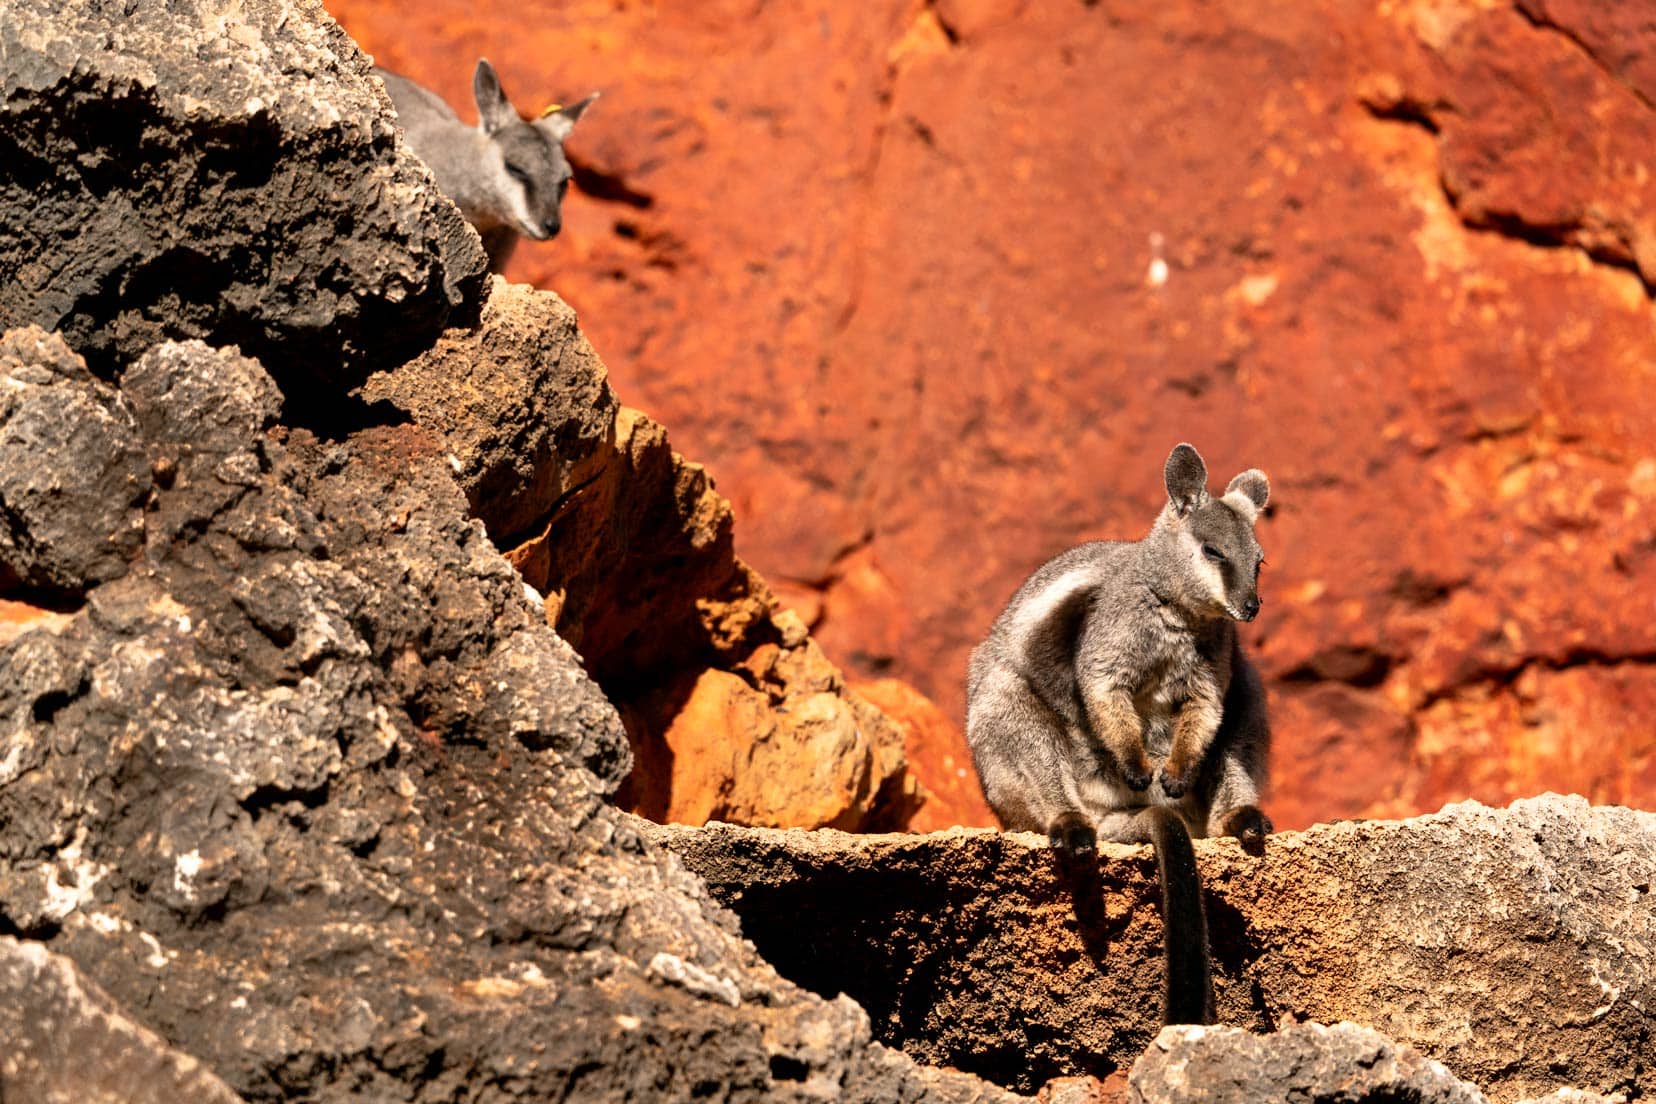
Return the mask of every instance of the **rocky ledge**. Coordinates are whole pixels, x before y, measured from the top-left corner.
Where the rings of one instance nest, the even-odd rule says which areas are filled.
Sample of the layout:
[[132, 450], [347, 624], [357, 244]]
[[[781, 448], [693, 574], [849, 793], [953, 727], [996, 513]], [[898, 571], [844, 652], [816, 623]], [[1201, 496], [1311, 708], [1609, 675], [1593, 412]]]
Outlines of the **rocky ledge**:
[[[1231, 840], [1197, 841], [1215, 961], [1216, 996], [1221, 1022], [1262, 1033], [1300, 1021], [1359, 1022], [1444, 1063], [1501, 1102], [1569, 1087], [1632, 1095], [1651, 1090], [1650, 1040], [1656, 1006], [1656, 815], [1548, 795], [1498, 810], [1467, 802], [1412, 821], [1329, 824], [1272, 837], [1262, 858], [1249, 857]], [[649, 836], [679, 855], [741, 919], [744, 933], [784, 975], [820, 993], [846, 992], [868, 1010], [880, 1038], [928, 1062], [955, 1066], [1030, 1092], [1055, 1076], [1125, 1072], [1157, 1035], [1163, 973], [1156, 866], [1148, 848], [1105, 845], [1098, 863], [1064, 868], [1038, 837], [972, 829], [905, 837], [718, 827], [650, 827]]]

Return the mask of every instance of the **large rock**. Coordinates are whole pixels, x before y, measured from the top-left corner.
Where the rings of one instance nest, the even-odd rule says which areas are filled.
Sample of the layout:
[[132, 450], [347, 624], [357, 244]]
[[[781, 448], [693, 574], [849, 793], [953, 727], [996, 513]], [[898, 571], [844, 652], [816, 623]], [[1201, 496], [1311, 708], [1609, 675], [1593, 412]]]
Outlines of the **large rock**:
[[[4, 338], [11, 370], [65, 409], [103, 409], [124, 428], [78, 449], [44, 446], [34, 469], [60, 481], [138, 452], [154, 479], [134, 516], [141, 538], [124, 571], [42, 609], [14, 590], [0, 614], [0, 924], [72, 961], [138, 1023], [201, 1061], [247, 1100], [841, 1099], [851, 1101], [996, 1101], [1006, 1094], [966, 1076], [926, 1069], [870, 1040], [868, 1017], [847, 999], [821, 1000], [776, 975], [677, 861], [644, 845], [633, 820], [606, 803], [631, 761], [619, 718], [476, 521], [469, 520], [442, 441], [416, 426], [368, 429], [330, 440], [272, 423], [282, 397], [255, 360], [197, 343], [161, 345], [127, 369], [114, 388], [90, 376], [57, 337], [30, 330]], [[81, 503], [66, 495], [23, 516], [22, 545], [61, 531]], [[88, 1050], [88, 1078], [135, 1071], [115, 1049]], [[0, 1069], [28, 1067], [32, 1036], [11, 1036]]]
[[1470, 795], [1495, 804], [1552, 787], [1642, 806], [1656, 797], [1656, 679], [1649, 597], [1656, 589], [1656, 335], [1650, 324], [1656, 173], [1656, 31], [1644, 6], [1580, 0], [1355, 4], [1325, 0], [1027, 3], [1015, 0], [572, 7], [509, 24], [439, 0], [412, 11], [395, 0], [329, 0], [365, 48], [463, 104], [479, 40], [512, 88], [536, 103], [603, 87], [602, 109], [570, 141], [578, 178], [558, 240], [518, 250], [512, 275], [553, 286], [580, 310], [623, 395], [671, 427], [677, 447], [707, 463], [738, 511], [743, 555], [783, 593], [852, 676], [909, 680], [959, 724], [966, 654], [1023, 576], [1045, 557], [1084, 538], [1138, 536], [1158, 506], [1160, 461], [1177, 440], [1193, 440], [1217, 471], [1258, 464], [1273, 476], [1263, 617], [1249, 631], [1278, 706], [1277, 823], [1291, 828], [1338, 816], [1408, 816]]
[[[1570, 1086], [1632, 1096], [1650, 1092], [1649, 1042], [1656, 999], [1656, 927], [1650, 894], [1656, 879], [1656, 815], [1549, 795], [1496, 810], [1469, 803], [1409, 821], [1337, 824], [1273, 836], [1262, 859], [1248, 856], [1231, 840], [1199, 841], [1221, 1022], [1264, 1034], [1294, 1020], [1353, 1021], [1424, 1053], [1504, 1103]], [[927, 836], [857, 836], [717, 827], [651, 829], [741, 915], [744, 932], [783, 974], [820, 993], [846, 992], [868, 1010], [880, 1038], [927, 1062], [953, 1065], [1017, 1089], [1032, 1090], [1054, 1077], [1127, 1071], [1157, 1035], [1164, 970], [1155, 865], [1148, 849], [1105, 845], [1098, 862], [1065, 869], [1035, 836], [964, 830]], [[1228, 1058], [1266, 1080], [1277, 1055], [1309, 1044], [1305, 1035]], [[811, 917], [810, 939], [800, 939], [800, 917]], [[1348, 1064], [1331, 1052], [1329, 1069]]]
[[496, 279], [478, 327], [448, 332], [428, 353], [368, 381], [364, 396], [391, 404], [442, 436], [471, 507], [531, 586], [546, 596], [546, 616], [575, 647], [626, 723], [634, 750], [634, 769], [619, 797], [623, 806], [659, 820], [698, 824], [711, 819], [775, 826], [889, 829], [906, 826], [924, 795], [905, 767], [903, 731], [852, 691], [793, 614], [780, 609], [765, 583], [735, 554], [732, 511], [703, 468], [674, 453], [660, 424], [618, 403], [603, 368], [561, 298]]
[[1350, 1022], [1326, 1027], [1319, 1024], [1295, 1025], [1263, 1037], [1236, 1028], [1185, 1026], [1166, 1027], [1135, 1064], [1129, 1077], [1130, 1104], [1249, 1104], [1288, 1100], [1317, 1104], [1384, 1104], [1399, 1100], [1430, 1104], [1484, 1104], [1484, 1096], [1473, 1086], [1456, 1078], [1442, 1065], [1396, 1045], [1378, 1033]]
[[[1266, 1104], [1285, 1100], [1314, 1104], [1485, 1104], [1485, 1097], [1474, 1085], [1459, 1080], [1440, 1063], [1432, 1061], [1368, 1028], [1347, 1022], [1326, 1026], [1314, 1023], [1294, 1024], [1264, 1036], [1226, 1027], [1172, 1026], [1164, 1029], [1134, 1065], [1128, 1080], [1127, 1104]], [[1526, 1104], [1613, 1104], [1621, 1098], [1563, 1088]]]
[[427, 345], [450, 320], [476, 312], [485, 264], [479, 241], [397, 137], [384, 94], [361, 52], [314, 0], [141, 0], [116, 6], [84, 0], [8, 0], [0, 34], [0, 272], [0, 329], [31, 323], [59, 332], [106, 378], [161, 339], [197, 337], [242, 347], [290, 385], [290, 397], [306, 405], [322, 379], [334, 384], [312, 416], [334, 416], [339, 394], [375, 368], [395, 364]]
[[184, 1100], [206, 1104], [235, 1104], [242, 1099], [192, 1058], [173, 1049], [152, 1032], [136, 1024], [95, 985], [83, 978], [72, 962], [37, 945], [0, 936], [0, 1025], [5, 1037], [5, 1052], [0, 1055], [0, 1095], [14, 1104], [172, 1104]]

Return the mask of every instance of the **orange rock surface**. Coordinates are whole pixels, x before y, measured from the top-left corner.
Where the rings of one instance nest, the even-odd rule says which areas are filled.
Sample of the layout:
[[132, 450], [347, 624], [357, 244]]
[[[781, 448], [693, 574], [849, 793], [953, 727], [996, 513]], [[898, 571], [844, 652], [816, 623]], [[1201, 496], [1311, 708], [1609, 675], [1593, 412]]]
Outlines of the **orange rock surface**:
[[1138, 536], [1158, 506], [1160, 461], [1179, 439], [1197, 443], [1218, 479], [1255, 464], [1273, 477], [1264, 614], [1246, 632], [1272, 688], [1277, 737], [1273, 814], [1283, 828], [1335, 817], [1412, 814], [1464, 796], [1492, 803], [1551, 788], [1649, 808], [1656, 795], [1656, 343], [1650, 289], [1656, 278], [1656, 28], [1633, 7], [1580, 0], [1242, 0], [1217, 6], [1185, 0], [871, 0], [867, 4], [577, 1], [550, 8], [330, 0], [330, 9], [376, 57], [464, 105], [474, 58], [487, 54], [520, 107], [604, 90], [570, 144], [579, 172], [560, 239], [519, 249], [511, 276], [553, 287], [574, 304], [624, 399], [671, 427], [678, 447], [706, 464], [736, 508], [741, 554], [798, 605], [829, 655], [856, 675], [906, 680], [958, 720], [966, 654], [1025, 572], [1079, 539]]

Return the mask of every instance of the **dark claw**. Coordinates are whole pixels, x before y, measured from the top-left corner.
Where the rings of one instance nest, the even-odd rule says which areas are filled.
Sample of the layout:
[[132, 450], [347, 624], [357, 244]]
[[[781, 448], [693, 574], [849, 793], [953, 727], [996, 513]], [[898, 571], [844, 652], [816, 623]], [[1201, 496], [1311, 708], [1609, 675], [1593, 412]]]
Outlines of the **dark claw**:
[[1178, 799], [1188, 791], [1188, 782], [1169, 773], [1164, 767], [1159, 774], [1159, 780], [1164, 794], [1171, 799]]
[[1266, 836], [1272, 832], [1273, 826], [1270, 820], [1257, 806], [1247, 805], [1232, 812], [1224, 821], [1224, 833], [1238, 839], [1244, 850], [1251, 854], [1258, 855], [1263, 853]]
[[1096, 830], [1081, 813], [1071, 811], [1061, 814], [1049, 825], [1049, 845], [1066, 857], [1076, 857], [1096, 850]]

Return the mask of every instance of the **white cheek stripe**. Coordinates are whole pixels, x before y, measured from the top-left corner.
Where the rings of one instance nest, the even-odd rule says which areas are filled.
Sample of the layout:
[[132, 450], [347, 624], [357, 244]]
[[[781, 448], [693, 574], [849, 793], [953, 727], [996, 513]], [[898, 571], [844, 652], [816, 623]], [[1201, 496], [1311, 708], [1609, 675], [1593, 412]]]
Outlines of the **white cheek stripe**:
[[1225, 504], [1229, 506], [1245, 521], [1251, 525], [1255, 523], [1258, 515], [1258, 508], [1253, 501], [1244, 492], [1237, 490], [1226, 494], [1222, 500]]
[[529, 209], [525, 190], [505, 169], [504, 155], [498, 146], [491, 143], [490, 150], [494, 165], [495, 179], [503, 182], [506, 193], [503, 197], [510, 209], [504, 213], [516, 224], [515, 230], [540, 241], [540, 230]]
[[1191, 560], [1195, 576], [1203, 582], [1207, 588], [1210, 599], [1217, 604], [1228, 608], [1228, 599], [1222, 573], [1216, 565], [1206, 557], [1202, 550], [1202, 544], [1187, 530], [1181, 534], [1182, 541]]

